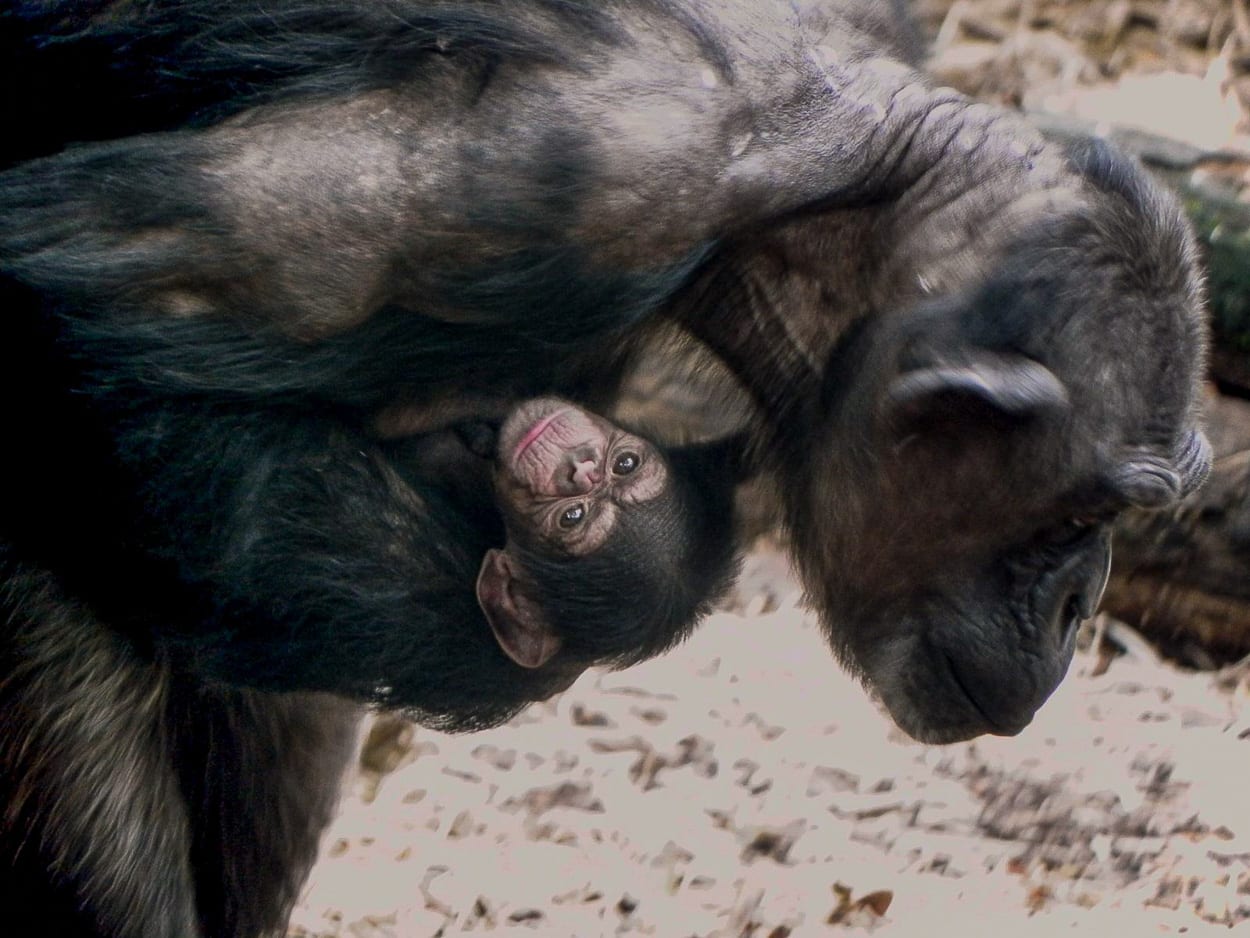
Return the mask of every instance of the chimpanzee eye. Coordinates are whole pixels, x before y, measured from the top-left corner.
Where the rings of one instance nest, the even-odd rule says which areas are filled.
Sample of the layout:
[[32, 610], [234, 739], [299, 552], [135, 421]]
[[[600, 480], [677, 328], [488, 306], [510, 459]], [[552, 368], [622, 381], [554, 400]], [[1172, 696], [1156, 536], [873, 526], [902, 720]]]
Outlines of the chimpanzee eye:
[[1064, 548], [1073, 547], [1082, 542], [1096, 529], [1100, 527], [1103, 522], [1096, 514], [1071, 516], [1065, 523], [1048, 531], [1045, 536], [1046, 543], [1052, 548]]
[[635, 471], [639, 466], [641, 462], [640, 457], [635, 453], [630, 451], [626, 451], [619, 454], [616, 458], [613, 465], [613, 472], [617, 475], [627, 475]]
[[569, 529], [578, 525], [584, 521], [586, 516], [586, 510], [584, 505], [579, 503], [566, 509], [559, 517], [559, 524], [561, 528]]

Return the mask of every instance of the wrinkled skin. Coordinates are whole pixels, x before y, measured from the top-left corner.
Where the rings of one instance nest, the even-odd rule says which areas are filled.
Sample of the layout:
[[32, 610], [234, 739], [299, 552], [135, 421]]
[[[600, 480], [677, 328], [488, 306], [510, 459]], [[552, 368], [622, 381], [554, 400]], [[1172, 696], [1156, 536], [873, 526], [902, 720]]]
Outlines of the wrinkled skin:
[[523, 524], [537, 536], [572, 554], [584, 554], [602, 544], [611, 534], [619, 512], [653, 499], [663, 493], [668, 477], [668, 467], [653, 444], [595, 414], [555, 398], [532, 400], [517, 408], [501, 428], [496, 490], [511, 524]]

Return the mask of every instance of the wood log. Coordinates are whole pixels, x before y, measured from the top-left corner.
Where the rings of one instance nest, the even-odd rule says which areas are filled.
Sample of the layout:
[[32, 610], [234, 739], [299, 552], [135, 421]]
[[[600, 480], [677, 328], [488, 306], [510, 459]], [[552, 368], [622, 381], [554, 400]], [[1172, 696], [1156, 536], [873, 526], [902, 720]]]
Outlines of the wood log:
[[1213, 396], [1209, 412], [1209, 432], [1216, 457], [1210, 481], [1170, 513], [1131, 513], [1122, 518], [1115, 530], [1112, 576], [1101, 608], [1132, 624], [1176, 658], [1197, 666], [1213, 666], [1250, 655], [1250, 403], [1226, 396]]

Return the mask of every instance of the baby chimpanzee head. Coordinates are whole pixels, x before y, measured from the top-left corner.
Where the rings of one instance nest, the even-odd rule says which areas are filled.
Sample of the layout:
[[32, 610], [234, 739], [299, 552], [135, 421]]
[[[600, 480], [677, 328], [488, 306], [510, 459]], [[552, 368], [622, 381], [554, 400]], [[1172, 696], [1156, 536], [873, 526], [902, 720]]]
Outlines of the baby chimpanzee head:
[[559, 653], [564, 661], [625, 666], [664, 651], [681, 641], [730, 585], [737, 568], [733, 526], [733, 492], [740, 462], [736, 441], [667, 449], [560, 398], [539, 398], [519, 404], [504, 421], [497, 442], [495, 488], [507, 531], [506, 547], [487, 551], [477, 581], [477, 598], [504, 652], [522, 667], [540, 668]]

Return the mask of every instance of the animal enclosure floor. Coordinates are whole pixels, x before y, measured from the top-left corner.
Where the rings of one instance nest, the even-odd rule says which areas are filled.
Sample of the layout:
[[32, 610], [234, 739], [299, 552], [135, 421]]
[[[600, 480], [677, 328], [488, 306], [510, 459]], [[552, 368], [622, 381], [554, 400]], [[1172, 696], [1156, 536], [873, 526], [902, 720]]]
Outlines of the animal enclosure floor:
[[733, 609], [716, 615], [686, 644], [666, 657], [623, 672], [587, 674], [566, 693], [493, 732], [450, 737], [382, 718], [365, 748], [367, 768], [354, 777], [291, 926], [290, 936], [416, 937], [490, 932], [552, 936], [644, 935], [773, 938], [860, 932], [889, 936], [1197, 934], [1250, 919], [1250, 821], [1246, 784], [1250, 755], [1250, 672], [1186, 673], [1160, 661], [1130, 632], [1105, 621], [1033, 725], [1018, 737], [931, 748], [906, 740], [835, 664], [777, 553], [753, 553]]

